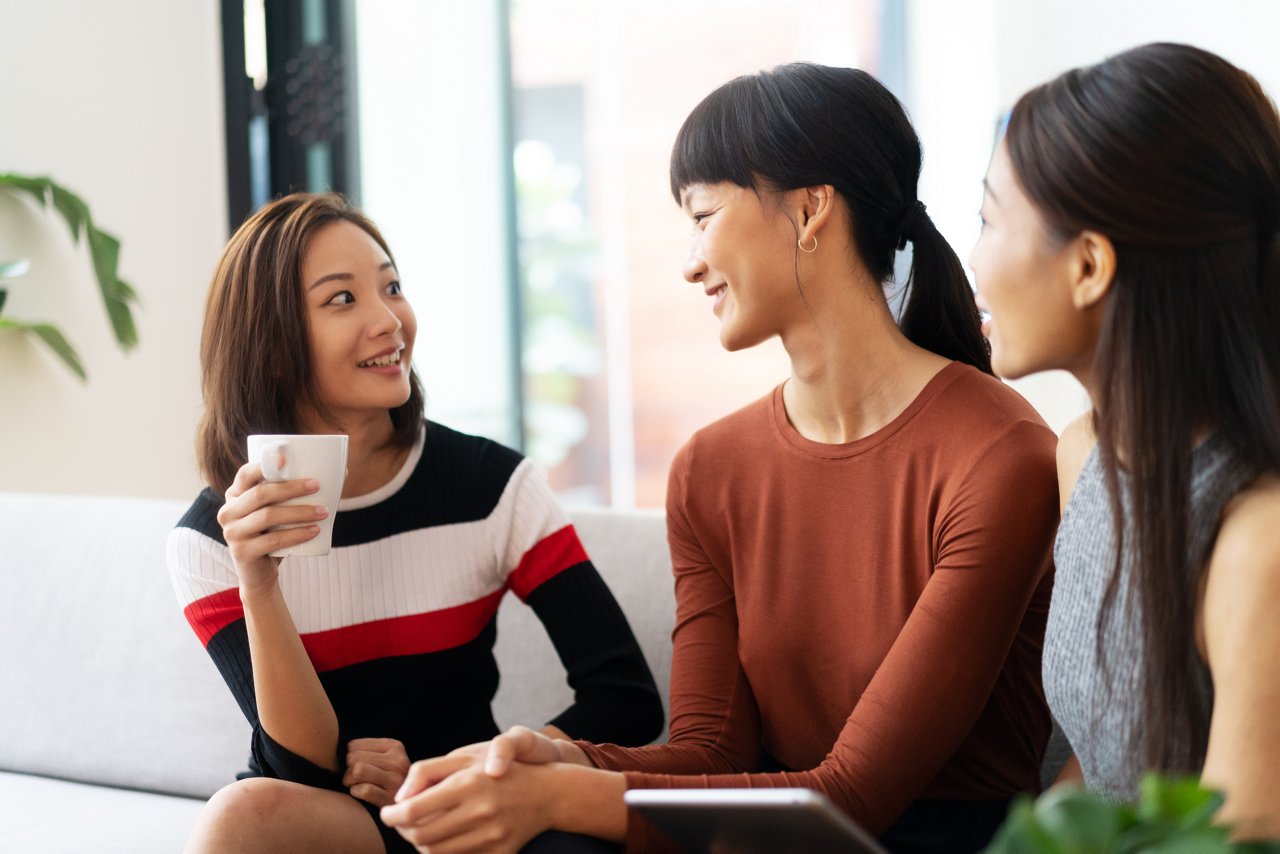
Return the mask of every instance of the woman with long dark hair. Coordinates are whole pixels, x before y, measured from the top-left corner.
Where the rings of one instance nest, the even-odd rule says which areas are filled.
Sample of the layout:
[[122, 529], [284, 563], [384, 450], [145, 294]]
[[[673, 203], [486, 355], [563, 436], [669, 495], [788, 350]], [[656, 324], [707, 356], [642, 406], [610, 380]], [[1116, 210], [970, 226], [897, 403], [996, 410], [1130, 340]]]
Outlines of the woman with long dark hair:
[[[1039, 681], [1040, 648], [1050, 586], [1050, 546], [1057, 519], [1052, 434], [1024, 400], [992, 377], [973, 296], [961, 265], [916, 196], [922, 148], [898, 100], [866, 72], [798, 63], [736, 79], [711, 94], [689, 115], [674, 145], [670, 174], [672, 193], [695, 227], [684, 277], [709, 297], [724, 348], [737, 351], [778, 335], [790, 357], [791, 376], [770, 394], [696, 433], [673, 461], [666, 507], [677, 597], [669, 744], [638, 749], [549, 739], [527, 730], [512, 731], [485, 748], [416, 765], [384, 819], [425, 849], [508, 848], [549, 825], [622, 842], [641, 850], [661, 848], [662, 838], [624, 808], [627, 787], [808, 787], [821, 791], [895, 850], [970, 851], [986, 844], [1015, 792], [1035, 790], [1050, 725]], [[896, 324], [886, 299], [897, 251], [911, 243], [913, 259], [902, 323]]]
[[1151, 44], [1066, 74], [1024, 95], [1015, 107], [987, 174], [983, 234], [972, 256], [980, 297], [991, 310], [990, 337], [996, 371], [1011, 378], [1054, 367], [1071, 371], [1090, 393], [1093, 410], [1064, 431], [1058, 465], [1065, 511], [1056, 547], [1057, 577], [1045, 648], [1045, 685], [1052, 710], [1069, 738], [1086, 785], [1117, 797], [1132, 798], [1143, 770], [1198, 773], [1227, 792], [1223, 818], [1240, 822], [1242, 832], [1280, 837], [1280, 627], [1275, 607], [1280, 595], [1280, 196], [1280, 117], [1254, 78], [1214, 54], [1184, 45]]

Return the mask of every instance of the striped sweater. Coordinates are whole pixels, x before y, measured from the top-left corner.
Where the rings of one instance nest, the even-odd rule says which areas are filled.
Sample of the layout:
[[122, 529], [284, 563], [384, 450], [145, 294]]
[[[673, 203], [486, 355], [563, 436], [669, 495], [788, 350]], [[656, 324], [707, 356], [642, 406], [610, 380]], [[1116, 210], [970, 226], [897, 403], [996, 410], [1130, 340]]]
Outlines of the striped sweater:
[[[389, 737], [403, 741], [411, 759], [441, 755], [458, 746], [492, 737], [498, 731], [489, 707], [500, 678], [492, 652], [497, 608], [508, 589], [536, 611], [564, 664], [576, 701], [549, 723], [580, 739], [642, 744], [659, 734], [663, 714], [654, 682], [624, 615], [585, 553], [568, 518], [530, 462], [502, 445], [431, 423], [395, 479], [373, 493], [340, 501], [334, 524], [332, 552], [325, 556], [287, 558], [280, 566], [279, 583], [303, 643], [337, 715], [340, 731], [335, 750], [340, 758], [350, 738]], [[222, 498], [206, 488], [170, 534], [167, 551], [171, 580], [185, 615], [253, 727], [248, 776], [269, 776], [341, 791], [340, 777], [282, 748], [258, 723], [245, 622], [234, 567], [216, 518]]]

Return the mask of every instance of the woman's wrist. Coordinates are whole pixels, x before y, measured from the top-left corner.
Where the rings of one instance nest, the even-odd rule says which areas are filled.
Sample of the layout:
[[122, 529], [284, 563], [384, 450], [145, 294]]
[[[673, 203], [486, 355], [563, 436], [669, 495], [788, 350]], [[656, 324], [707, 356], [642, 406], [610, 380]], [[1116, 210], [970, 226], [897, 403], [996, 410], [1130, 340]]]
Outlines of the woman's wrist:
[[547, 806], [552, 828], [569, 832], [583, 834], [620, 843], [625, 840], [627, 827], [627, 810], [623, 796], [628, 786], [622, 773], [564, 763], [544, 766], [547, 785], [541, 787], [549, 799]]
[[246, 582], [242, 579], [239, 584], [239, 594], [242, 606], [246, 608], [258, 607], [273, 602], [281, 593], [278, 581], [278, 576], [273, 576], [268, 580], [259, 580], [252, 582]]
[[558, 761], [563, 763], [591, 768], [596, 767], [582, 748], [575, 741], [563, 739], [556, 739], [554, 743], [557, 749]]

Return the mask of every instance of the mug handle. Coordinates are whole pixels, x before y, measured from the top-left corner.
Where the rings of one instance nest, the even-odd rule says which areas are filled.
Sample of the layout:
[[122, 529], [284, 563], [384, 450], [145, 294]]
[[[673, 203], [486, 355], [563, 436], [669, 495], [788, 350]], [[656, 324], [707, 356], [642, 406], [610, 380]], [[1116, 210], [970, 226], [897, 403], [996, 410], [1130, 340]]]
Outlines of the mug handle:
[[291, 479], [287, 459], [288, 443], [278, 440], [264, 444], [259, 453], [259, 462], [265, 480], [269, 482], [278, 482]]

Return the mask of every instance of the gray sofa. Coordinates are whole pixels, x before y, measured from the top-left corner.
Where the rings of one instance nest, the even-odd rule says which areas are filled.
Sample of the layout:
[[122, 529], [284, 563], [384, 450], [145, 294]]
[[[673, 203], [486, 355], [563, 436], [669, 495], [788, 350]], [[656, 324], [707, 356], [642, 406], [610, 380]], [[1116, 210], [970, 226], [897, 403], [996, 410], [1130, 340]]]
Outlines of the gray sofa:
[[[185, 502], [103, 497], [53, 496], [0, 492], [0, 582], [5, 605], [0, 622], [0, 853], [17, 854], [99, 851], [139, 854], [180, 851], [204, 799], [231, 780], [246, 763], [249, 729], [228, 690], [180, 613], [165, 570], [166, 535], [186, 508]], [[630, 619], [667, 705], [674, 606], [663, 518], [659, 512], [576, 511], [571, 515], [586, 547]], [[509, 596], [500, 611], [497, 652], [503, 677], [494, 708], [499, 724], [542, 723], [567, 704], [571, 696], [549, 639], [529, 610]], [[1043, 776], [1052, 781], [1064, 757], [1065, 743], [1052, 743]]]
[[[0, 851], [10, 854], [99, 851], [140, 853], [180, 851], [204, 800], [245, 766], [250, 731], [225, 685], [181, 615], [168, 580], [164, 555], [165, 538], [187, 505], [176, 501], [0, 493], [0, 579], [6, 604], [0, 622]], [[666, 701], [674, 607], [663, 519], [658, 512], [581, 511], [571, 514], [582, 540], [630, 619]], [[570, 700], [562, 668], [544, 631], [528, 609], [509, 596], [500, 611], [497, 651], [503, 680], [494, 707], [499, 724], [543, 723]]]

